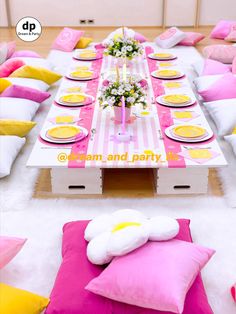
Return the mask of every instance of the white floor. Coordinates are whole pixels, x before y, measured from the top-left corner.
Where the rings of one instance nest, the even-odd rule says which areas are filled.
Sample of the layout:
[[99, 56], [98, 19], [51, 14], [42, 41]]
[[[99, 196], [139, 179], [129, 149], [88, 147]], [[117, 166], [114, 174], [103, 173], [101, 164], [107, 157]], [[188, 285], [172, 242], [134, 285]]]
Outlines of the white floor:
[[236, 184], [231, 177], [232, 171], [236, 172], [232, 153], [229, 147], [225, 144], [225, 149], [231, 162], [230, 169], [222, 172], [224, 178], [228, 181], [225, 187], [228, 198], [228, 204], [226, 198], [213, 196], [163, 197], [152, 199], [115, 199], [109, 199], [87, 200], [71, 200], [61, 199], [39, 200], [31, 199], [32, 193], [38, 170], [25, 168], [26, 161], [47, 111], [49, 100], [41, 109], [36, 118], [38, 125], [28, 138], [28, 142], [14, 166], [11, 176], [1, 181], [1, 234], [11, 235], [28, 238], [27, 243], [19, 254], [0, 273], [0, 281], [44, 295], [49, 296], [61, 259], [60, 253], [62, 229], [63, 224], [71, 220], [89, 219], [103, 213], [108, 213], [123, 208], [130, 208], [137, 209], [149, 216], [162, 214], [178, 218], [190, 218], [193, 237], [195, 242], [215, 249], [216, 253], [203, 272], [203, 277], [209, 299], [215, 314], [236, 314], [236, 306], [231, 299], [229, 291], [230, 287], [236, 280], [236, 210], [229, 206], [235, 204]]

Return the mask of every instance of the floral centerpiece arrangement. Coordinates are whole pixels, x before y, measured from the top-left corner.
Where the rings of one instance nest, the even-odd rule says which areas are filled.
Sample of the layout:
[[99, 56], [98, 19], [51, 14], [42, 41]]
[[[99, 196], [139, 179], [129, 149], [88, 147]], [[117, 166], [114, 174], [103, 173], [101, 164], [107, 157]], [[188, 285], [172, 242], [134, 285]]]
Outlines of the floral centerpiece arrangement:
[[131, 79], [128, 82], [116, 80], [117, 81], [111, 81], [101, 88], [101, 95], [99, 98], [100, 104], [105, 108], [109, 106], [114, 108], [115, 113], [115, 117], [117, 121], [121, 121], [121, 115], [120, 111], [122, 104], [122, 96], [124, 96], [125, 105], [126, 113], [126, 121], [129, 120], [131, 107], [136, 104], [141, 104], [144, 108], [146, 105], [146, 100], [145, 102], [146, 97], [145, 93], [139, 82]]
[[141, 44], [136, 40], [132, 38], [126, 38], [124, 35], [123, 37], [119, 37], [110, 41], [107, 47], [104, 52], [105, 55], [108, 55], [112, 56], [116, 58], [126, 58], [130, 60], [143, 54], [143, 48]]

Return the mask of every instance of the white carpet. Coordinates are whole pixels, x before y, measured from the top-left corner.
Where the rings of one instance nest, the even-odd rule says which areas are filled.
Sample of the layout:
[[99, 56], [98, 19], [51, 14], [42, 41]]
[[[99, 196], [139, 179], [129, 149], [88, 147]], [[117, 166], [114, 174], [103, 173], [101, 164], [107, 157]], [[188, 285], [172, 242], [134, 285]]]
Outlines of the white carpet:
[[[36, 137], [46, 114], [49, 101], [42, 106], [36, 118], [38, 125], [29, 136], [26, 145], [15, 163], [11, 175], [1, 181], [1, 234], [20, 236], [29, 238], [26, 245], [13, 261], [0, 272], [0, 280], [7, 283], [47, 296], [50, 292], [61, 260], [60, 252], [62, 228], [63, 224], [71, 220], [90, 219], [102, 213], [106, 213], [123, 208], [130, 208], [137, 209], [149, 216], [163, 214], [178, 218], [188, 218], [192, 220], [191, 227], [194, 240], [198, 243], [215, 249], [216, 253], [203, 272], [203, 277], [209, 299], [215, 314], [236, 314], [236, 306], [229, 295], [229, 288], [236, 280], [236, 230], [235, 226], [236, 216], [236, 210], [231, 208], [222, 197], [205, 196], [169, 197], [160, 197], [153, 199], [119, 199], [77, 200], [59, 199], [39, 200], [31, 199], [32, 192], [38, 171], [34, 169], [26, 169], [25, 165]], [[232, 168], [221, 171], [225, 189], [229, 202], [234, 202], [233, 197], [236, 193], [236, 179], [233, 183]], [[234, 162], [232, 151], [224, 144], [228, 158], [232, 160], [232, 166]]]

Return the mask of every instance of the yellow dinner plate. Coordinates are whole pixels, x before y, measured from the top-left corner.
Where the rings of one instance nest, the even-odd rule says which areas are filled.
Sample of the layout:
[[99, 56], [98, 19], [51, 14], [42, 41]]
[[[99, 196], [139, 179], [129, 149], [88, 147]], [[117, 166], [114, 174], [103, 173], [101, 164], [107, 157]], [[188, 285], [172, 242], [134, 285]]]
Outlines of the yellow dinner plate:
[[208, 159], [212, 157], [212, 153], [207, 149], [189, 149], [189, 154], [191, 158], [196, 159]]
[[166, 82], [165, 85], [166, 88], [180, 88], [181, 87], [181, 83], [177, 82]]
[[77, 92], [81, 92], [82, 91], [81, 87], [75, 87], [77, 86], [73, 87], [70, 87], [66, 89], [66, 91], [72, 93]]
[[175, 111], [174, 113], [174, 117], [177, 119], [191, 119], [192, 117], [192, 113], [188, 111]]
[[162, 97], [163, 101], [168, 102], [166, 103], [177, 104], [183, 104], [191, 101], [191, 98], [189, 96], [181, 94], [173, 94], [169, 95], [166, 95]]
[[155, 74], [160, 77], [164, 77], [168, 78], [175, 77], [180, 75], [180, 72], [175, 70], [158, 70], [160, 71], [156, 71]]
[[68, 123], [73, 123], [74, 121], [74, 120], [73, 116], [57, 116], [55, 119], [55, 120], [57, 124]]
[[62, 96], [60, 99], [60, 101], [67, 103], [75, 104], [76, 103], [80, 103], [85, 102], [83, 101], [87, 98], [83, 95], [79, 94], [69, 94]]
[[68, 139], [74, 137], [78, 134], [80, 133], [80, 131], [77, 127], [71, 126], [57, 126], [59, 127], [55, 127], [49, 130], [48, 130], [47, 134], [51, 137], [57, 139]]
[[178, 136], [180, 137], [187, 138], [196, 138], [201, 137], [206, 134], [206, 130], [203, 128], [198, 126], [186, 125], [187, 126], [181, 125], [183, 126], [178, 126], [174, 128], [173, 129], [173, 133]]
[[73, 77], [78, 78], [91, 78], [93, 74], [93, 72], [91, 71], [83, 71], [79, 70], [81, 71], [74, 71], [70, 73], [72, 74], [69, 74]]
[[168, 58], [172, 58], [174, 56], [172, 54], [168, 53], [154, 53], [153, 55], [158, 58], [164, 58], [164, 59]]
[[85, 58], [83, 59], [90, 58], [88, 59], [92, 58], [96, 58], [96, 53], [91, 51], [92, 52], [84, 52], [79, 54], [80, 59], [81, 58]]

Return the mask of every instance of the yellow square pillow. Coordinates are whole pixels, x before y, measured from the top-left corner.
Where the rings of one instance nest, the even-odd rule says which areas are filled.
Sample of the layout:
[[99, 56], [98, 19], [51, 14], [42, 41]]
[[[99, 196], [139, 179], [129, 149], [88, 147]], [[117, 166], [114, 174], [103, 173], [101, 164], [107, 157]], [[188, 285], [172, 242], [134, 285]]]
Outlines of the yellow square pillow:
[[11, 73], [10, 77], [14, 77], [29, 78], [41, 80], [50, 85], [57, 81], [58, 80], [62, 77], [61, 75], [57, 73], [47, 69], [46, 68], [29, 66], [30, 65], [24, 65], [16, 70], [12, 73]]
[[76, 47], [74, 48], [80, 49], [87, 48], [87, 47], [93, 40], [92, 38], [86, 37], [81, 37], [77, 44], [76, 43]]
[[16, 288], [2, 283], [0, 283], [0, 313], [5, 314], [40, 314], [47, 306], [49, 302], [49, 299], [32, 293], [27, 291]]
[[232, 134], [236, 134], [236, 126], [233, 130]]
[[0, 120], [0, 135], [13, 135], [21, 137], [25, 137], [29, 132], [36, 124], [36, 122], [20, 120], [1, 119]]
[[11, 85], [12, 85], [12, 83], [6, 79], [4, 78], [0, 78], [0, 93], [2, 93], [5, 89]]

